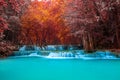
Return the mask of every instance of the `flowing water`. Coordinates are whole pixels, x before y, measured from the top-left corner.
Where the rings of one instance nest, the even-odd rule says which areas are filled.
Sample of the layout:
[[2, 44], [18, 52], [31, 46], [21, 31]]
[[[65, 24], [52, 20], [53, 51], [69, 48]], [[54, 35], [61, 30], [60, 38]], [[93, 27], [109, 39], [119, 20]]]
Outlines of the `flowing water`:
[[90, 60], [72, 59], [51, 59], [32, 57], [23, 57], [19, 58], [13, 57], [14, 58], [0, 59], [0, 80], [120, 80], [120, 60]]

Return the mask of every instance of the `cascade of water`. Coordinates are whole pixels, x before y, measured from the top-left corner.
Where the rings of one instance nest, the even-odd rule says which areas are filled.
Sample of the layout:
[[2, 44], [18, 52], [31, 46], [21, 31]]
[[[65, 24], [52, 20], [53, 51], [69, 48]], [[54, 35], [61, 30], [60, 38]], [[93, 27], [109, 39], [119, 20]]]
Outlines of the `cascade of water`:
[[52, 57], [76, 57], [74, 56], [76, 55], [71, 52], [52, 52], [47, 56]]
[[[83, 50], [75, 50], [79, 48], [76, 46], [72, 46], [58, 45], [49, 45], [44, 48], [46, 49], [42, 51], [42, 49], [40, 52], [40, 47], [39, 47], [32, 45], [33, 46], [23, 45], [25, 46], [21, 47], [17, 53], [15, 53], [15, 57], [17, 54], [17, 56], [21, 56], [25, 55], [30, 56], [43, 56], [47, 57], [45, 56], [52, 58], [56, 58], [56, 57], [60, 58], [58, 57], [65, 58], [78, 58], [82, 59], [80, 58], [84, 59], [88, 58], [87, 59], [93, 58], [91, 59], [112, 59], [116, 58], [116, 55], [109, 51], [97, 51], [90, 54], [89, 52], [89, 54], [87, 53]], [[45, 54], [47, 55], [44, 55]]]
[[18, 50], [20, 51], [25, 51], [26, 45], [25, 45]]
[[20, 48], [18, 52], [13, 55], [17, 56], [21, 56], [25, 55], [34, 56], [38, 56], [38, 55], [40, 52], [40, 48], [36, 46], [26, 45], [24, 45], [24, 46]]
[[46, 50], [60, 50], [58, 51], [67, 50], [77, 50], [84, 49], [80, 46], [70, 45], [47, 45], [46, 48]]
[[55, 46], [53, 45], [48, 45], [47, 47], [46, 45], [46, 50], [57, 50]]
[[29, 55], [27, 56], [41, 56], [39, 55], [35, 52], [36, 53], [32, 53]]

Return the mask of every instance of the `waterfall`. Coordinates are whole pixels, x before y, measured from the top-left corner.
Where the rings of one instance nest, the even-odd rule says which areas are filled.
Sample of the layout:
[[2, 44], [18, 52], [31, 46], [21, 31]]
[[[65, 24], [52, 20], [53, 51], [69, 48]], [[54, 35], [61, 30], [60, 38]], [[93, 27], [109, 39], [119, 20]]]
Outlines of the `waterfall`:
[[25, 45], [19, 49], [19, 51], [14, 53], [15, 56], [22, 56], [26, 55], [31, 56], [39, 56], [40, 52], [40, 48], [36, 46], [32, 45]]
[[40, 49], [40, 47], [33, 45], [26, 45], [22, 46], [19, 50], [20, 51], [14, 52], [14, 55], [12, 56], [29, 56], [27, 57], [33, 56], [37, 56], [45, 58], [45, 57], [50, 58], [65, 58], [63, 59], [70, 58], [85, 59], [114, 59], [118, 58], [116, 55], [109, 51], [98, 51], [91, 53], [87, 53], [83, 50], [80, 50], [78, 46], [73, 46], [57, 45], [51, 45], [45, 46], [45, 49], [44, 50]]

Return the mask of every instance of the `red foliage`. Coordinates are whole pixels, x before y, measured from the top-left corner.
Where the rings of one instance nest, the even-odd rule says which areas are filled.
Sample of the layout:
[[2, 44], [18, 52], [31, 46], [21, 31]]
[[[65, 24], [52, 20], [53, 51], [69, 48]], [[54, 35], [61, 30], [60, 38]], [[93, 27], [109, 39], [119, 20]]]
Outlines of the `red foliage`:
[[[6, 56], [12, 53], [13, 48], [12, 45], [14, 45], [6, 41], [5, 40], [4, 38], [9, 36], [5, 34], [2, 34], [7, 30], [9, 29], [10, 30], [15, 33], [14, 34], [14, 35], [18, 35], [14, 32], [19, 30], [15, 29], [17, 28], [16, 27], [19, 29], [20, 25], [18, 19], [19, 18], [17, 14], [21, 12], [22, 5], [24, 5], [24, 0], [0, 0], [0, 58], [2, 56]], [[11, 38], [13, 35], [9, 34]], [[13, 17], [14, 16], [16, 17]]]
[[0, 18], [0, 32], [1, 34], [4, 30], [8, 29], [8, 25], [6, 21], [6, 20], [1, 17]]
[[[91, 48], [110, 48], [118, 46], [120, 49], [120, 34], [119, 36], [120, 28], [120, 23], [119, 25], [120, 19], [120, 1], [118, 0], [74, 0], [70, 0], [69, 2], [68, 0], [67, 10], [66, 14], [69, 14], [66, 16], [68, 20], [67, 20], [71, 27], [74, 27], [70, 29], [75, 32], [72, 34], [76, 34], [77, 30], [81, 30], [82, 32], [81, 28], [81, 26], [83, 30], [82, 34], [80, 31], [80, 35], [84, 36], [83, 37], [83, 44], [85, 44], [84, 47], [89, 46], [89, 50], [91, 46]], [[116, 44], [117, 42], [117, 45], [113, 46], [114, 42]]]
[[[54, 3], [54, 0], [51, 4], [48, 2], [43, 2], [45, 1], [41, 2], [32, 2], [27, 11], [22, 17], [21, 19], [22, 23], [22, 35], [20, 36], [21, 38], [21, 42], [23, 42], [25, 44], [36, 44], [42, 46], [49, 44], [65, 44], [65, 42], [64, 42], [66, 39], [67, 35], [69, 32], [69, 28], [65, 26], [64, 18], [62, 18], [64, 11], [64, 2], [60, 0], [56, 0]], [[60, 4], [63, 3], [62, 5]], [[21, 37], [22, 36], [24, 37]]]
[[[8, 24], [6, 19], [4, 19], [2, 15], [4, 14], [5, 15], [6, 15], [6, 13], [4, 9], [6, 9], [10, 8], [10, 7], [6, 5], [10, 5], [12, 9], [13, 10], [18, 13], [20, 12], [21, 7], [24, 3], [24, 0], [7, 0], [9, 1], [4, 0], [0, 0], [0, 10], [1, 10], [3, 11], [0, 11], [4, 13], [2, 14], [0, 14], [0, 32], [5, 31], [3, 30], [8, 29]], [[3, 8], [4, 7], [6, 8]]]
[[12, 51], [16, 48], [13, 46], [14, 45], [9, 42], [2, 41], [1, 43], [0, 41], [0, 58], [3, 57], [4, 57], [8, 56], [12, 54]]
[[7, 5], [7, 4], [5, 0], [0, 0], [0, 9], [2, 7], [6, 7]]
[[20, 1], [16, 0], [9, 0], [8, 3], [9, 4], [11, 4], [11, 7], [15, 12], [19, 13], [21, 11], [21, 7], [24, 3], [24, 0], [18, 0]]

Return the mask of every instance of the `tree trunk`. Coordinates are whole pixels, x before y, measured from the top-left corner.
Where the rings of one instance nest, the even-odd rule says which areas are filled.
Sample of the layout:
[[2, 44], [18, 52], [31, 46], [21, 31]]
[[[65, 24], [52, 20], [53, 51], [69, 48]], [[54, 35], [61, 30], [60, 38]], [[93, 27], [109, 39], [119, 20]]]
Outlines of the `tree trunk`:
[[93, 51], [94, 50], [93, 41], [91, 34], [85, 31], [83, 35], [83, 45], [85, 50], [88, 51]]
[[117, 26], [115, 28], [116, 39], [117, 41], [117, 48], [120, 48], [119, 38], [119, 34]]

